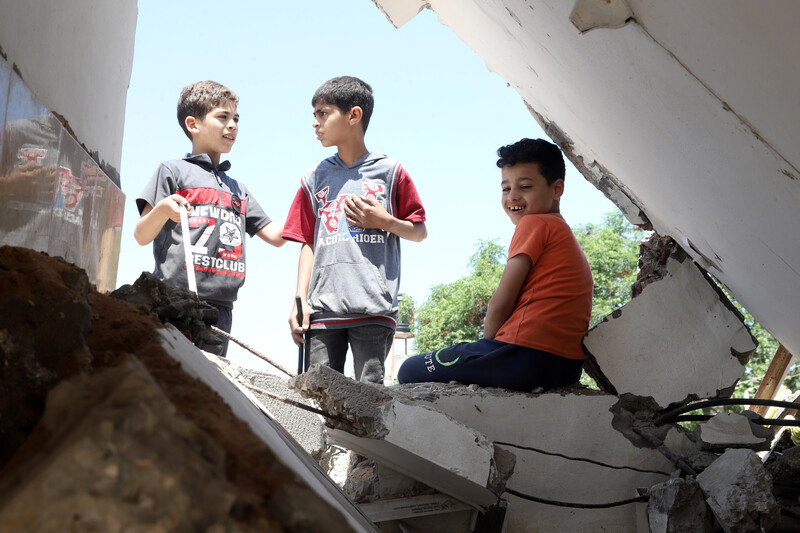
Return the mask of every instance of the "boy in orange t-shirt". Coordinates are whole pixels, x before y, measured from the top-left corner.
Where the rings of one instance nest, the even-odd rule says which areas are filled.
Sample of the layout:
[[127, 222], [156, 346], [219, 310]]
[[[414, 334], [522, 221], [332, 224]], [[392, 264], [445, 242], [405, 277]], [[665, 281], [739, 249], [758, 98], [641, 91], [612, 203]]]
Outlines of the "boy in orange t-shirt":
[[484, 337], [476, 342], [464, 343], [408, 358], [399, 369], [398, 378], [400, 383], [457, 381], [462, 383], [527, 391], [540, 387], [547, 389], [567, 386], [579, 380], [585, 356], [581, 342], [588, 328], [591, 314], [593, 283], [590, 267], [570, 228], [559, 212], [559, 203], [564, 191], [565, 164], [558, 146], [541, 139], [523, 139], [519, 142], [499, 148], [497, 165], [502, 171], [502, 207], [516, 227], [509, 249], [508, 259], [498, 287], [489, 304], [484, 324]]

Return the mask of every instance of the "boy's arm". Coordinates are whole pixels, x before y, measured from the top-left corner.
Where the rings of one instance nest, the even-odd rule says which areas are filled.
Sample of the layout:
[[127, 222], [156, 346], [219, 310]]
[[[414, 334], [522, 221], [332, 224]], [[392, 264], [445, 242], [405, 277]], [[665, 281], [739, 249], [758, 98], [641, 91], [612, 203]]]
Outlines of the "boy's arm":
[[490, 301], [484, 323], [484, 338], [493, 339], [500, 328], [511, 315], [524, 282], [532, 265], [532, 259], [527, 254], [518, 254], [507, 261], [497, 289]]
[[168, 220], [178, 223], [180, 222], [180, 214], [179, 205], [185, 205], [187, 209], [187, 214], [191, 214], [191, 206], [185, 198], [177, 194], [173, 194], [160, 200], [154, 207], [148, 204], [142, 209], [141, 218], [137, 222], [134, 232], [134, 236], [137, 242], [141, 245], [146, 245], [153, 241]]
[[360, 197], [351, 194], [345, 201], [345, 211], [349, 223], [368, 229], [375, 228], [393, 233], [401, 238], [416, 242], [420, 242], [427, 237], [427, 229], [424, 222], [413, 222], [399, 219], [388, 213], [381, 203], [372, 197]]
[[303, 335], [308, 329], [310, 318], [310, 311], [307, 301], [307, 297], [314, 257], [314, 249], [313, 244], [309, 244], [303, 243], [301, 250], [298, 268], [298, 275], [296, 296], [300, 298], [303, 310], [303, 323], [302, 327], [298, 324], [297, 317], [297, 308], [295, 299], [289, 319], [290, 330], [294, 341], [298, 347], [305, 343]]
[[255, 234], [266, 242], [274, 246], [279, 247], [286, 243], [286, 240], [281, 237], [285, 224], [285, 219], [276, 222], [274, 221], [268, 223]]

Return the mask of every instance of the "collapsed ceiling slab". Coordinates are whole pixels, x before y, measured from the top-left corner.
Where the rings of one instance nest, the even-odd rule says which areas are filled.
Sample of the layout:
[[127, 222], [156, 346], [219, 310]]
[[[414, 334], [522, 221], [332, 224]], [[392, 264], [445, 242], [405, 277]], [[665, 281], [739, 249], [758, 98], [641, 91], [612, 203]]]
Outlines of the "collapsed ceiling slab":
[[[795, 56], [800, 44], [794, 25], [800, 16], [800, 4], [792, 2], [751, 3], [631, 0], [584, 2], [573, 3], [538, 0], [373, 0], [395, 26], [401, 26], [423, 8], [429, 8], [523, 97], [541, 124], [588, 178], [616, 196], [612, 198], [629, 217], [641, 211], [659, 234], [672, 236], [702, 267], [727, 286], [738, 301], [792, 353], [800, 353], [800, 227], [800, 101], [795, 97], [800, 75]], [[622, 21], [617, 11], [604, 18], [603, 9], [619, 10], [627, 6], [630, 16]]]

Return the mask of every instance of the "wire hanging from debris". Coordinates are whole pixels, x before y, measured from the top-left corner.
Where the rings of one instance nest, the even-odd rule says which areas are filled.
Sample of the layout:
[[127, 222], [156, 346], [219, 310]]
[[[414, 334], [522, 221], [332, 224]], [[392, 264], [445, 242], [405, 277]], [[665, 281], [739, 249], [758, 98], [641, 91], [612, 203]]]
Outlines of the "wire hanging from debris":
[[524, 499], [538, 503], [562, 507], [585, 509], [601, 509], [615, 507], [635, 503], [640, 503], [649, 501], [649, 493], [644, 495], [624, 500], [595, 504], [590, 504], [558, 501], [541, 498], [525, 494], [510, 488], [506, 488], [505, 492]]
[[667, 476], [669, 476], [669, 473], [661, 471], [644, 469], [628, 466], [622, 466], [612, 465], [586, 458], [574, 457], [568, 456], [560, 453], [547, 451], [533, 447], [498, 441], [494, 441], [494, 444], [512, 447], [532, 451], [546, 455], [560, 457], [572, 461], [585, 462], [612, 469], [627, 470], [631, 470], [643, 473], [656, 474]]
[[[687, 415], [683, 417], [678, 415], [706, 407], [732, 405], [762, 405], [774, 407], [782, 407], [792, 409], [800, 409], [800, 403], [794, 402], [760, 399], [752, 399], [730, 398], [728, 399], [719, 399], [705, 400], [697, 402], [669, 411], [655, 419], [654, 425], [659, 426], [666, 423], [686, 421], [702, 421], [710, 419], [714, 415]], [[800, 426], [800, 421], [795, 420], [775, 419], [770, 419], [759, 417], [755, 417], [750, 419], [754, 423], [766, 425]]]
[[330, 414], [324, 411], [291, 399], [276, 394], [269, 391], [240, 381], [245, 387], [253, 391], [284, 403], [322, 416], [329, 419], [335, 420], [342, 423], [349, 423], [348, 420], [340, 416]]
[[291, 377], [295, 377], [295, 374], [284, 368], [284, 367], [277, 363], [247, 344], [215, 326], [211, 326], [212, 331], [216, 334], [221, 336], [238, 344], [260, 358], [264, 360]]

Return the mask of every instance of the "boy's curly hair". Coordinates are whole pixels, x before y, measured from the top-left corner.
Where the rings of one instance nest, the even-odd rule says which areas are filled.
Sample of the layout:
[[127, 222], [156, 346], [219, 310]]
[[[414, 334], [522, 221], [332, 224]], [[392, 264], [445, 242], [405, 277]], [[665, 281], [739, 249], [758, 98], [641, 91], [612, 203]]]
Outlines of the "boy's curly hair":
[[239, 99], [234, 91], [216, 82], [208, 80], [195, 83], [186, 86], [181, 90], [177, 107], [177, 116], [179, 124], [188, 138], [192, 139], [190, 132], [186, 128], [185, 121], [187, 117], [192, 116], [199, 120], [204, 119], [208, 112], [222, 103], [230, 101], [238, 105]]
[[541, 174], [547, 181], [549, 186], [558, 179], [565, 180], [565, 163], [560, 149], [554, 144], [542, 139], [534, 139], [524, 138], [515, 143], [500, 147], [497, 151], [498, 156], [497, 165], [500, 168], [511, 166], [521, 163], [537, 163]]
[[311, 102], [312, 106], [322, 103], [334, 105], [344, 113], [349, 112], [352, 108], [357, 106], [361, 108], [363, 113], [361, 122], [365, 133], [373, 111], [374, 103], [373, 94], [371, 86], [360, 79], [350, 76], [340, 76], [327, 81], [320, 86], [314, 94]]

